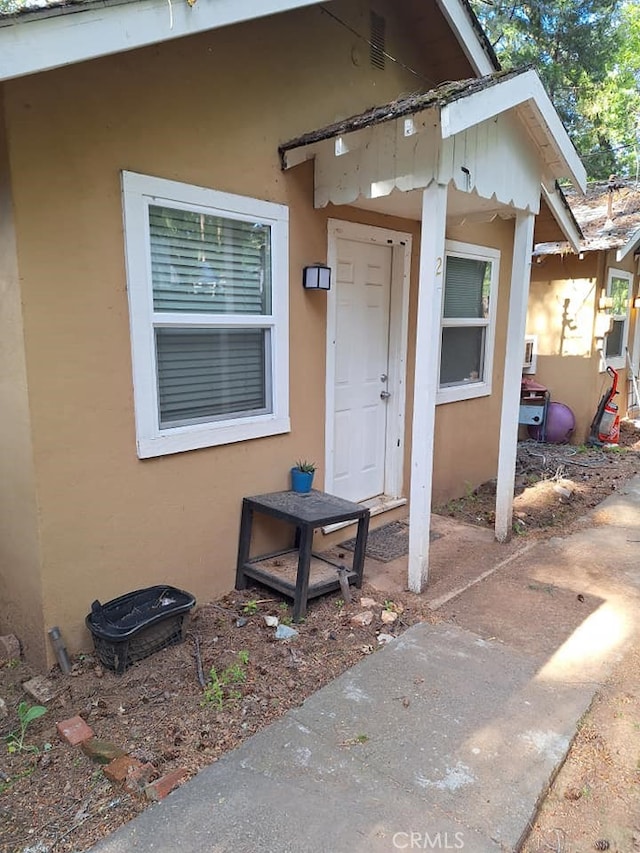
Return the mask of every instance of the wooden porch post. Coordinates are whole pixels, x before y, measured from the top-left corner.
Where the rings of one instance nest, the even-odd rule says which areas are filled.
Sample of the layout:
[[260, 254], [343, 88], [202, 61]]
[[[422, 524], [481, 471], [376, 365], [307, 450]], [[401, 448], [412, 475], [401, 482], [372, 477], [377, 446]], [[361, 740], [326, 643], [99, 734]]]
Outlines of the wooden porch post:
[[408, 588], [419, 594], [427, 582], [430, 538], [430, 520], [431, 516], [436, 393], [437, 389], [441, 302], [444, 279], [444, 265], [447, 189], [445, 185], [433, 182], [423, 191], [416, 338], [411, 461], [409, 554], [408, 565]]
[[516, 216], [509, 308], [499, 446], [498, 472], [497, 477], [495, 536], [498, 541], [503, 542], [510, 538], [513, 512], [513, 495], [516, 461], [521, 379], [533, 243], [534, 213], [520, 212]]

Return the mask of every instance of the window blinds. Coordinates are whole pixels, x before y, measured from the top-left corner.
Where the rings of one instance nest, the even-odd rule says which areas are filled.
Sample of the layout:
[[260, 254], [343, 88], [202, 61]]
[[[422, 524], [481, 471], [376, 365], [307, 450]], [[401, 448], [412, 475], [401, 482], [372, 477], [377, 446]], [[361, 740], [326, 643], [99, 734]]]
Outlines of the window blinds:
[[270, 332], [264, 329], [184, 328], [160, 328], [155, 329], [160, 427], [164, 428], [251, 414], [264, 413], [271, 410], [267, 405], [267, 369]]
[[271, 289], [270, 226], [187, 210], [149, 205], [149, 220], [154, 311], [265, 315], [271, 313]]
[[490, 262], [454, 256], [447, 256], [444, 302], [444, 318], [483, 318], [487, 316], [489, 295], [488, 286], [484, 286], [490, 272]]

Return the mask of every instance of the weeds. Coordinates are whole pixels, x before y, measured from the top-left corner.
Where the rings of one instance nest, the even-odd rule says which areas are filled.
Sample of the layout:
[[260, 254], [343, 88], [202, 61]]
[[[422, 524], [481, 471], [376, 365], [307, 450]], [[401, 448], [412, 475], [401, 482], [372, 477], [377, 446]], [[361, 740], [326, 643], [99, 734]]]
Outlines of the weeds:
[[528, 589], [534, 591], [544, 592], [550, 595], [554, 595], [555, 589], [553, 585], [547, 584], [537, 583], [529, 583], [527, 586]]
[[243, 650], [237, 654], [238, 660], [228, 666], [219, 673], [214, 665], [209, 672], [209, 679], [204, 688], [204, 694], [201, 707], [212, 707], [217, 711], [221, 711], [225, 703], [237, 700], [242, 694], [232, 686], [245, 682], [247, 677], [246, 669], [249, 659], [249, 651]]
[[292, 617], [289, 613], [289, 605], [283, 601], [278, 606], [282, 614], [279, 620], [281, 624], [288, 626], [292, 624]]
[[47, 711], [46, 707], [39, 705], [29, 706], [25, 701], [21, 701], [18, 706], [17, 711], [19, 723], [19, 728], [9, 733], [5, 738], [7, 745], [7, 752], [12, 753], [21, 752], [25, 751], [39, 753], [39, 748], [33, 745], [29, 746], [25, 744], [25, 738], [28, 727], [34, 720], [44, 715]]
[[341, 746], [346, 747], [357, 745], [361, 745], [367, 743], [371, 738], [366, 734], [362, 733], [355, 736], [355, 737], [345, 740], [341, 744]]
[[6, 776], [3, 773], [0, 779], [0, 795], [10, 789], [13, 784], [21, 779], [30, 777], [35, 772], [36, 768], [35, 763], [30, 765], [12, 777]]
[[247, 602], [243, 608], [243, 613], [248, 614], [246, 615], [251, 615], [255, 614], [258, 610], [258, 604], [257, 600], [253, 599]]
[[465, 480], [464, 485], [465, 489], [465, 493], [464, 497], [466, 501], [474, 502], [478, 497], [476, 489], [471, 482]]

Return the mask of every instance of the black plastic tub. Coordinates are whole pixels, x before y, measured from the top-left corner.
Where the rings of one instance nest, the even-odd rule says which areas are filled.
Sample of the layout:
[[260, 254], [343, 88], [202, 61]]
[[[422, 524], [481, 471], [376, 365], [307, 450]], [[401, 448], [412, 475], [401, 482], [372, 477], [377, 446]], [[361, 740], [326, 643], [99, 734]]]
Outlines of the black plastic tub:
[[194, 595], [164, 584], [131, 592], [104, 604], [94, 601], [85, 622], [92, 635], [97, 656], [102, 665], [121, 675], [131, 665], [166, 647], [180, 643], [183, 639], [184, 618], [196, 602]]

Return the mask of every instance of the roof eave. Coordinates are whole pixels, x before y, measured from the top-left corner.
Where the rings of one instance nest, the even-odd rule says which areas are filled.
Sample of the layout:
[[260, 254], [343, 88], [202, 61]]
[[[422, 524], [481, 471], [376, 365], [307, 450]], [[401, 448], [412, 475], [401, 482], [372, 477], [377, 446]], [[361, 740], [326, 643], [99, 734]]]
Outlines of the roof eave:
[[0, 27], [0, 81], [7, 80], [166, 41], [241, 22], [318, 4], [318, 0], [219, 0], [215, 2], [183, 3], [172, 4], [164, 0], [138, 0], [131, 2], [82, 6], [56, 7], [56, 11], [44, 16], [17, 16], [5, 19]]
[[629, 238], [623, 246], [619, 248], [616, 254], [616, 261], [620, 262], [629, 254], [636, 251], [636, 250], [640, 244], [640, 228], [638, 228]]
[[581, 242], [583, 238], [583, 234], [570, 209], [559, 187], [552, 192], [542, 185], [542, 190], [543, 196], [552, 215], [560, 228], [574, 252], [579, 253], [581, 249]]
[[[89, 0], [85, 2], [71, 2], [0, 17], [0, 81], [14, 78], [158, 43], [249, 20], [320, 4], [321, 0], [219, 0], [208, 2], [172, 4], [166, 0]], [[476, 74], [482, 77], [500, 67], [494, 52], [467, 0], [437, 0], [438, 6], [451, 27]]]
[[486, 35], [467, 0], [437, 0], [438, 5], [449, 25], [456, 34], [461, 45], [471, 65], [478, 76], [484, 76], [501, 68], [500, 64]]
[[586, 171], [540, 79], [534, 70], [527, 71], [504, 80], [500, 84], [457, 99], [442, 108], [441, 113], [443, 139], [455, 135], [482, 121], [486, 121], [507, 110], [526, 105], [531, 109], [531, 116], [536, 125], [536, 131], [542, 134], [548, 144], [538, 147], [552, 177], [548, 188], [552, 189], [556, 178], [567, 178], [584, 193], [586, 186]]

